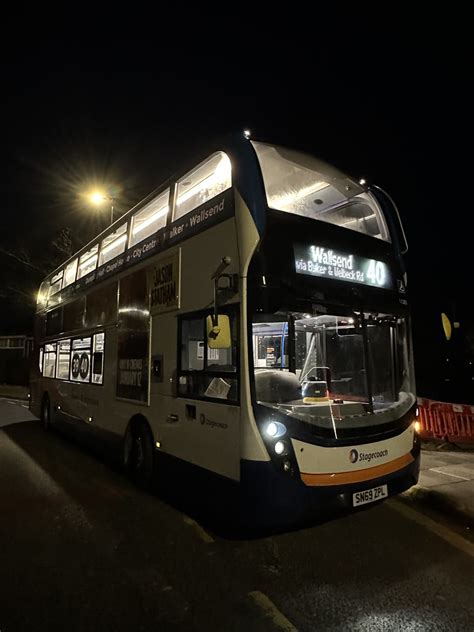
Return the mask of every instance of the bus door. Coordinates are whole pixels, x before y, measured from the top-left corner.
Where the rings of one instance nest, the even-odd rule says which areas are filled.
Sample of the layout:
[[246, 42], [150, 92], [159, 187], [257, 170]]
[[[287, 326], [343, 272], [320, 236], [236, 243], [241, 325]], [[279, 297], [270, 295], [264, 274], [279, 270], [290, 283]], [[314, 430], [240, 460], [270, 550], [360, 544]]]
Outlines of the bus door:
[[160, 436], [163, 442], [163, 449], [173, 455], [226, 477], [238, 480], [240, 471], [239, 430], [239, 399], [237, 349], [237, 315], [231, 317], [233, 337], [231, 349], [209, 349], [206, 340], [206, 314], [200, 313], [180, 317], [165, 315], [154, 318], [152, 328], [152, 369], [151, 402], [160, 419]]

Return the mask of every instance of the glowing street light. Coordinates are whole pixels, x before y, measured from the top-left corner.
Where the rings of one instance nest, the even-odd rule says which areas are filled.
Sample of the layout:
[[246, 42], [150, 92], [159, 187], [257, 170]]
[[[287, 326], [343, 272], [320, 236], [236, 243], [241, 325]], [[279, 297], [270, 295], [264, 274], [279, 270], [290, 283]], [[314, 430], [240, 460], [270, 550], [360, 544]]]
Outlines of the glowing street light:
[[113, 221], [114, 206], [115, 198], [102, 192], [98, 191], [93, 191], [89, 196], [90, 202], [99, 207], [104, 201], [108, 201], [111, 203], [110, 210], [110, 222], [112, 225]]

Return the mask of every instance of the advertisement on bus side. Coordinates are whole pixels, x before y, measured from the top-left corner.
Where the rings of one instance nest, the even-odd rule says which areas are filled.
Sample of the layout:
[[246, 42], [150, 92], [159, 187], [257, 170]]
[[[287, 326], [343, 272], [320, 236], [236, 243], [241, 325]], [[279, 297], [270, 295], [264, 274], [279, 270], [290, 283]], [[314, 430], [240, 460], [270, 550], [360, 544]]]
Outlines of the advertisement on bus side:
[[150, 310], [152, 315], [158, 314], [174, 310], [180, 308], [180, 251], [178, 251], [169, 256], [161, 258], [155, 262], [150, 267], [148, 271], [148, 283], [150, 290]]

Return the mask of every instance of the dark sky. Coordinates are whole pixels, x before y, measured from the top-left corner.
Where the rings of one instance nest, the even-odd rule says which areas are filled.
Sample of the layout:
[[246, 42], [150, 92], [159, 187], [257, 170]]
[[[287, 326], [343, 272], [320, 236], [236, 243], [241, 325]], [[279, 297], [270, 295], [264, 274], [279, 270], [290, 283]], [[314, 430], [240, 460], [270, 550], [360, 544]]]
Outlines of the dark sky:
[[[159, 26], [153, 38], [141, 34], [103, 41], [87, 37], [51, 38], [12, 49], [1, 63], [3, 94], [1, 105], [2, 135], [1, 170], [3, 198], [0, 247], [17, 249], [23, 247], [40, 257], [48, 253], [53, 236], [63, 227], [71, 228], [79, 244], [86, 240], [99, 225], [79, 195], [89, 181], [111, 186], [125, 211], [219, 135], [249, 127], [257, 138], [308, 150], [356, 176], [383, 186], [398, 203], [410, 245], [408, 261], [411, 295], [419, 315], [427, 298], [458, 299], [471, 285], [470, 195], [462, 174], [470, 122], [468, 59], [451, 26], [420, 21], [402, 29], [403, 16], [398, 20], [375, 16], [375, 21], [328, 21], [301, 32], [283, 24], [276, 30], [244, 29], [202, 32], [191, 42], [182, 38], [160, 47]], [[21, 265], [0, 253], [0, 330], [27, 326], [18, 318], [8, 290]], [[22, 273], [35, 284], [37, 279], [27, 270]]]

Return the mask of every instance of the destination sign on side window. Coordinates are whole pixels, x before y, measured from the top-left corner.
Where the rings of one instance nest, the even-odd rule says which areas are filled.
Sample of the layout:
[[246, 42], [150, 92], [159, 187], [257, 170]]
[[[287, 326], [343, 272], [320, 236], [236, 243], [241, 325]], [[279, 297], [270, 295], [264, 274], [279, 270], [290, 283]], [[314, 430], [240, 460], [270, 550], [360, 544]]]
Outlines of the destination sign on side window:
[[308, 245], [294, 244], [295, 268], [297, 273], [367, 285], [387, 289], [393, 289], [393, 283], [388, 266], [384, 262], [359, 256], [352, 253], [316, 245], [306, 246]]

